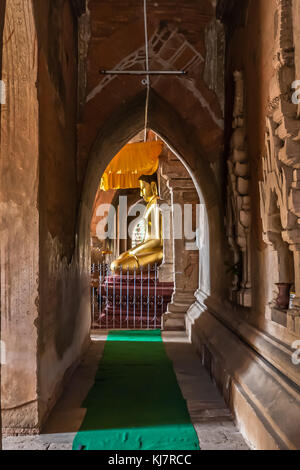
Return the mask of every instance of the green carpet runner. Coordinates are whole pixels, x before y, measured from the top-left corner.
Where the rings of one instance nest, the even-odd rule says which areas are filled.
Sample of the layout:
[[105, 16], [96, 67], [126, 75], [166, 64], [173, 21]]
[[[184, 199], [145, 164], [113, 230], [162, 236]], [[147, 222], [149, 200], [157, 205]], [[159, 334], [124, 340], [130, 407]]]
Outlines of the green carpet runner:
[[73, 442], [73, 449], [100, 450], [200, 450], [197, 435], [191, 422], [186, 403], [179, 388], [173, 366], [166, 354], [160, 330], [153, 331], [113, 331], [109, 333], [108, 337], [95, 379], [95, 383], [82, 405], [87, 411], [84, 421]]

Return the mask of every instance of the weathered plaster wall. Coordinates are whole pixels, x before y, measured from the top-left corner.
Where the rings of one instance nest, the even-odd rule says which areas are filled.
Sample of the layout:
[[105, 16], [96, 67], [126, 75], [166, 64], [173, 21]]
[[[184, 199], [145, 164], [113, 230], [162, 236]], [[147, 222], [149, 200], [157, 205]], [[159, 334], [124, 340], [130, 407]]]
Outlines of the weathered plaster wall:
[[113, 203], [114, 198], [116, 194], [116, 190], [110, 190], [106, 192], [102, 191], [98, 189], [95, 199], [93, 208], [91, 224], [91, 236], [96, 238], [97, 234], [97, 226], [102, 220], [104, 216], [105, 215], [101, 216], [97, 215], [97, 212], [100, 205], [109, 205]]
[[[2, 77], [2, 64], [3, 44], [3, 34], [4, 24], [5, 14], [6, 4], [6, 0], [4, 0], [0, 5], [0, 77]], [[1, 411], [0, 414], [0, 450], [2, 450], [2, 420]], [[1, 362], [0, 364], [0, 402], [1, 400]], [[1, 339], [1, 319], [0, 321], [0, 341]], [[0, 127], [0, 142], [1, 140], [1, 125]], [[2, 106], [0, 104], [0, 117], [1, 115], [1, 108]], [[1, 256], [0, 258], [0, 270], [1, 268]], [[0, 407], [1, 409], [1, 404]]]
[[[83, 257], [80, 264], [76, 241], [78, 197], [76, 170], [77, 74], [77, 21], [70, 2], [66, 0], [44, 1], [12, 1], [7, 4], [4, 28], [4, 40], [2, 77], [6, 83], [7, 93], [7, 103], [1, 108], [1, 194], [1, 300], [2, 338], [6, 342], [7, 362], [2, 371], [2, 400], [4, 428], [9, 426], [14, 432], [33, 431], [40, 426], [61, 390], [62, 384], [78, 360], [88, 341], [90, 319], [88, 313], [89, 291], [88, 271], [84, 265], [88, 258]], [[86, 302], [85, 316], [81, 309]]]
[[40, 244], [40, 254], [39, 267], [40, 271], [39, 370], [39, 412], [42, 419], [54, 403], [61, 390], [62, 383], [73, 369], [88, 341], [90, 319], [87, 308], [82, 315], [82, 305], [89, 300], [89, 280], [86, 274], [81, 274], [82, 266], [77, 255], [75, 234], [77, 221], [78, 195], [76, 171], [76, 158], [77, 82], [77, 20], [73, 14], [69, 0], [44, 1], [35, 3], [35, 10], [39, 41], [38, 64], [39, 134], [40, 170], [39, 174]]
[[39, 246], [38, 173], [39, 169], [38, 126], [38, 102], [36, 85], [37, 75], [37, 43], [32, 1], [18, 1], [12, 0], [7, 3], [4, 27], [4, 42], [2, 70], [2, 79], [6, 82], [7, 102], [1, 109], [0, 185], [0, 230], [1, 252], [1, 300], [2, 340], [6, 342], [7, 363], [2, 368], [2, 391], [3, 427], [34, 428], [38, 423], [38, 405], [37, 400], [38, 378], [37, 352], [39, 303]]

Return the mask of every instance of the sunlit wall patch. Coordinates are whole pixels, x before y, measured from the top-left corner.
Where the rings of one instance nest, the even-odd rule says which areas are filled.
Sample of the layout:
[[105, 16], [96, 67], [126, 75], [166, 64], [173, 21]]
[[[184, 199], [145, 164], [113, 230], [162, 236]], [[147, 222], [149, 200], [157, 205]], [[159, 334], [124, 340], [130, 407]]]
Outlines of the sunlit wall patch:
[[0, 80], [0, 103], [1, 105], [5, 105], [6, 103], [6, 85], [4, 81], [2, 80]]

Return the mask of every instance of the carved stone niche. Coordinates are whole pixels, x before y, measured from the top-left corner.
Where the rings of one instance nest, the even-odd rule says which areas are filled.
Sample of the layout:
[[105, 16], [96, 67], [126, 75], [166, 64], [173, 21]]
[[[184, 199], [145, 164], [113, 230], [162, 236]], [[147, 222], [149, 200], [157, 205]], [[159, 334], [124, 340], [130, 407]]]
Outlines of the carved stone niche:
[[229, 268], [233, 271], [234, 278], [231, 290], [231, 300], [240, 305], [251, 308], [252, 300], [250, 254], [251, 204], [249, 189], [250, 174], [246, 140], [246, 133], [244, 125], [244, 86], [243, 73], [239, 71], [234, 73], [235, 87], [235, 98], [234, 109], [233, 132], [231, 142], [231, 149], [230, 156], [228, 160], [227, 211], [227, 234], [230, 246], [233, 252], [233, 266]]
[[295, 290], [295, 297], [289, 307], [285, 309], [278, 308], [278, 299], [273, 299], [270, 303], [267, 312], [272, 320], [286, 327], [293, 333], [300, 334], [300, 199], [300, 145], [298, 137], [300, 126], [300, 122], [297, 118], [297, 105], [292, 104], [292, 84], [295, 79], [293, 36], [292, 7], [291, 0], [277, 0], [277, 10], [278, 24], [273, 61], [274, 73], [270, 85], [270, 97], [268, 114], [266, 120], [266, 139], [265, 152], [262, 159], [263, 167], [263, 179], [260, 183], [261, 214], [263, 225], [263, 237], [265, 242], [273, 247], [277, 255], [277, 279], [279, 284], [287, 286], [294, 284]]

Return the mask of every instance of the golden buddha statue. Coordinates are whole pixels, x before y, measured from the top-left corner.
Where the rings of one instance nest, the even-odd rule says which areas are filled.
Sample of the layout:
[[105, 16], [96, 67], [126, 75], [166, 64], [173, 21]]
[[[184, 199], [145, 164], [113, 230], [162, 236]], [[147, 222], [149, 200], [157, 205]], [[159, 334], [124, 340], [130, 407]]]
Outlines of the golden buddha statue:
[[120, 255], [111, 265], [111, 269], [114, 271], [120, 271], [120, 268], [131, 271], [148, 266], [152, 266], [160, 264], [163, 259], [162, 221], [162, 219], [158, 204], [159, 195], [158, 194], [157, 176], [156, 173], [153, 175], [144, 175], [139, 178], [141, 192], [141, 196], [147, 204], [147, 206], [143, 218], [145, 225], [145, 234], [144, 241], [134, 248]]

